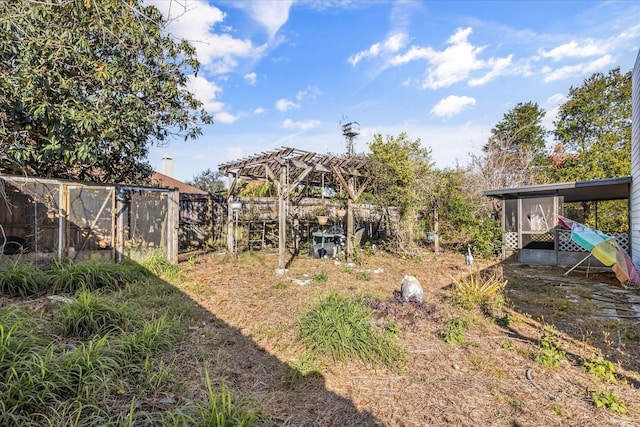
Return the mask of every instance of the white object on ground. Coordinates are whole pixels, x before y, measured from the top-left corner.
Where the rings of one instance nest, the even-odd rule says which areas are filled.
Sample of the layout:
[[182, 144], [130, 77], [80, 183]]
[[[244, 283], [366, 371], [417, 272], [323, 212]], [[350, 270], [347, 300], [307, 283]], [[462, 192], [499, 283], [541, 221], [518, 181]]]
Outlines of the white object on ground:
[[419, 281], [415, 276], [405, 275], [401, 283], [401, 290], [402, 296], [405, 301], [409, 301], [411, 300], [422, 303], [423, 301], [423, 290], [421, 285]]

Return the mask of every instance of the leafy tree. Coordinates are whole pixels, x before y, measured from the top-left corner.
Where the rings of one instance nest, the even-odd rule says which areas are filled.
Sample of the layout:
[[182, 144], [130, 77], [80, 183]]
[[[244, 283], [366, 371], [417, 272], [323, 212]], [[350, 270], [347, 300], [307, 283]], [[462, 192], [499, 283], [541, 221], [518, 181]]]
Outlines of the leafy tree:
[[200, 124], [211, 123], [211, 117], [201, 109], [202, 105], [185, 87], [189, 74], [197, 72], [199, 66], [193, 47], [186, 41], [176, 41], [164, 32], [167, 22], [155, 7], [145, 5], [143, 0], [61, 1], [41, 2], [26, 0], [0, 1], [0, 150], [12, 161], [3, 163], [0, 170], [6, 173], [26, 173], [34, 175], [106, 182], [136, 182], [153, 172], [146, 159], [150, 144], [164, 144], [173, 137], [195, 138], [201, 134]]
[[[555, 133], [558, 145], [553, 156], [554, 167], [548, 170], [550, 177], [557, 181], [577, 181], [625, 176], [630, 175], [631, 165], [631, 71], [622, 74], [619, 67], [606, 74], [596, 73], [584, 81], [581, 86], [570, 88], [568, 99], [559, 109]], [[625, 230], [628, 225], [628, 202], [624, 200], [616, 201], [598, 202], [598, 220], [596, 225], [595, 210], [595, 203], [581, 202], [579, 210], [584, 223], [605, 230]]]
[[568, 99], [559, 109], [555, 133], [556, 138], [561, 145], [562, 161], [557, 163], [555, 168], [551, 170], [551, 176], [557, 181], [568, 181], [605, 178], [624, 176], [630, 174], [631, 120], [631, 71], [622, 74], [619, 67], [606, 74], [596, 73], [584, 81], [581, 86], [570, 88]]
[[540, 124], [546, 113], [534, 102], [518, 103], [513, 109], [504, 114], [503, 118], [491, 131], [491, 135], [484, 147], [480, 156], [471, 155], [472, 165], [477, 174], [478, 183], [483, 189], [513, 187], [531, 184], [539, 180], [538, 167], [548, 162], [545, 152], [545, 137], [549, 132]]
[[501, 247], [502, 235], [500, 221], [494, 217], [494, 207], [482, 193], [483, 188], [477, 186], [473, 171], [458, 168], [439, 171], [434, 178], [438, 183], [432, 187], [432, 199], [438, 211], [440, 228], [439, 233], [445, 245], [458, 250], [463, 250], [467, 244], [471, 245], [474, 254], [484, 257], [491, 257], [499, 253]]
[[367, 145], [371, 151], [369, 158], [371, 174], [371, 187], [376, 198], [381, 205], [396, 206], [404, 213], [415, 210], [417, 203], [424, 202], [424, 187], [420, 185], [422, 178], [428, 175], [433, 166], [430, 149], [422, 148], [420, 139], [410, 140], [407, 134], [403, 132], [397, 137], [388, 135], [384, 141], [381, 134], [374, 135], [374, 140]]
[[396, 237], [399, 252], [411, 252], [415, 235], [414, 227], [418, 224], [418, 217], [422, 210], [430, 208], [429, 197], [429, 179], [433, 165], [430, 149], [422, 147], [420, 139], [412, 140], [404, 132], [396, 137], [388, 136], [384, 140], [381, 134], [374, 135], [374, 140], [368, 144], [371, 152], [368, 158], [370, 165], [370, 183], [371, 193], [376, 202], [382, 206], [394, 206], [400, 208], [401, 220], [399, 233]]
[[223, 179], [224, 176], [217, 171], [212, 171], [211, 169], [207, 169], [193, 176], [193, 180], [186, 181], [186, 183], [213, 194], [220, 194], [225, 192], [226, 188], [225, 183]]

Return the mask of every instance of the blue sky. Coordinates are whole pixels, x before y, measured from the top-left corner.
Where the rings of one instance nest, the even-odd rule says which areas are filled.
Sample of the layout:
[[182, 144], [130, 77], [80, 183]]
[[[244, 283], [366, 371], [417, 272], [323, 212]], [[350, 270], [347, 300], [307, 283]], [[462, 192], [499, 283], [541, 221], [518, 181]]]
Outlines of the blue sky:
[[219, 164], [284, 146], [321, 153], [343, 153], [347, 150], [340, 123], [358, 121], [360, 134], [355, 141], [355, 151], [364, 152], [376, 133], [397, 136], [402, 131], [431, 149], [437, 169], [467, 165], [470, 153], [479, 154], [493, 127], [516, 103], [532, 101], [548, 112], [544, 123], [550, 130], [558, 106], [565, 100], [571, 86], [578, 86], [595, 71], [605, 73], [619, 65], [624, 73], [631, 70], [640, 46], [640, 2], [626, 1], [331, 1], [237, 1], [148, 0], [172, 18], [169, 29], [176, 37], [188, 39], [195, 45], [202, 67], [198, 76], [190, 78], [190, 88], [214, 117], [215, 124], [204, 127], [202, 137], [194, 141], [176, 140], [164, 147], [151, 147], [149, 161], [160, 172], [164, 155], [174, 158], [174, 177], [183, 181], [208, 168], [215, 170]]

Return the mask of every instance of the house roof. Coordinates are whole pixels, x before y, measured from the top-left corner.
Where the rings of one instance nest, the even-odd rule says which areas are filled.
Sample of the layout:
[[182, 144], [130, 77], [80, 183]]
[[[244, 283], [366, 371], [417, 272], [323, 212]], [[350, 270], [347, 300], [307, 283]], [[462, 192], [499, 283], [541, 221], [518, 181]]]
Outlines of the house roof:
[[570, 182], [546, 184], [520, 187], [497, 189], [484, 191], [485, 196], [501, 199], [512, 199], [539, 196], [564, 196], [564, 202], [575, 202], [626, 199], [630, 198], [630, 189], [632, 178], [629, 176], [623, 177], [583, 181]]
[[208, 195], [208, 192], [198, 188], [175, 179], [164, 174], [158, 172], [154, 172], [150, 179], [152, 185], [160, 187], [173, 188], [177, 188], [179, 192], [185, 194], [189, 194]]

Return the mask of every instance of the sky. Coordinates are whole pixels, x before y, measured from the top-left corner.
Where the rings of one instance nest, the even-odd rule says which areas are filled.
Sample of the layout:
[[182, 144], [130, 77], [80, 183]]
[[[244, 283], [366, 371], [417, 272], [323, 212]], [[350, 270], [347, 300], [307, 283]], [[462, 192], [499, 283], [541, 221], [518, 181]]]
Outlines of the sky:
[[168, 31], [178, 39], [187, 39], [195, 46], [201, 66], [198, 76], [190, 76], [188, 87], [214, 118], [214, 124], [203, 126], [203, 136], [193, 141], [174, 140], [162, 147], [151, 146], [149, 160], [154, 169], [163, 172], [163, 157], [173, 157], [173, 177], [186, 182], [205, 169], [217, 170], [218, 165], [283, 147], [290, 147], [322, 154], [342, 154], [348, 150], [341, 125], [354, 122], [359, 134], [354, 141], [355, 152], [365, 152], [376, 134], [395, 137], [404, 131], [412, 141], [418, 139], [429, 149], [436, 168], [442, 169], [468, 165], [472, 154], [479, 155], [493, 128], [517, 103], [534, 102], [547, 112], [543, 124], [551, 130], [558, 106], [565, 101], [571, 87], [579, 86], [596, 71], [604, 74], [619, 66], [622, 72], [631, 71], [640, 47], [640, 1], [406, 1], [324, 0], [304, 1], [270, 0], [217, 1], [195, 0], [146, 0], [164, 12], [170, 20]]

